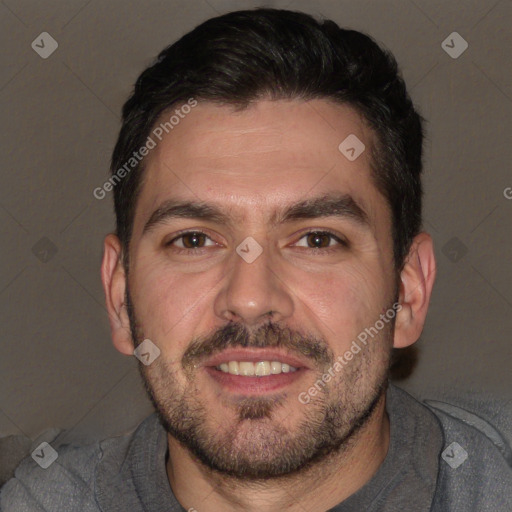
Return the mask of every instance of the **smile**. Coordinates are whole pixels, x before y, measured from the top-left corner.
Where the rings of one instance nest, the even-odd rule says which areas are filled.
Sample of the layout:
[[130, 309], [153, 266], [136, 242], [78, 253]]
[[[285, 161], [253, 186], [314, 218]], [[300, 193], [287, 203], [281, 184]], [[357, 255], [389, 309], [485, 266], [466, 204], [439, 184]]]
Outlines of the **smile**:
[[260, 361], [256, 362], [244, 361], [230, 361], [228, 362], [224, 362], [214, 368], [228, 374], [239, 376], [249, 377], [253, 376], [262, 377], [284, 373], [296, 372], [298, 369], [288, 364], [277, 361]]

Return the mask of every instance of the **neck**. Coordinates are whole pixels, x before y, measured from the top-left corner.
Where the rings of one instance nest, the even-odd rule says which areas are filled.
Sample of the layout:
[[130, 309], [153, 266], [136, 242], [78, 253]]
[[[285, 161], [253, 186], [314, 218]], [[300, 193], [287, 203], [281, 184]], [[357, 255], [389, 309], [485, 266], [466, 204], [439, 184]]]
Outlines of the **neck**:
[[368, 421], [339, 452], [304, 469], [298, 473], [278, 478], [248, 482], [224, 475], [207, 468], [176, 440], [168, 434], [169, 457], [167, 463], [167, 473], [171, 487], [178, 501], [188, 510], [207, 510], [211, 512], [232, 512], [236, 511], [253, 512], [264, 510], [275, 512], [286, 510], [290, 512], [322, 512], [339, 504], [362, 487], [370, 480], [384, 460], [388, 451], [390, 435], [389, 422], [385, 406], [385, 392], [381, 398]]

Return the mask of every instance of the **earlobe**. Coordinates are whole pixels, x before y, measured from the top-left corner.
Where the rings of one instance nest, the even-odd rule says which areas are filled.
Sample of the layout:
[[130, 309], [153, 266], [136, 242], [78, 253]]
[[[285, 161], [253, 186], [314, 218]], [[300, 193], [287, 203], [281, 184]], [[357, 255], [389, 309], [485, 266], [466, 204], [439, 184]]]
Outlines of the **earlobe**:
[[110, 234], [105, 237], [104, 244], [104, 251], [101, 269], [101, 275], [109, 318], [113, 343], [116, 349], [122, 353], [128, 355], [133, 355], [133, 341], [131, 335], [129, 320], [125, 303], [126, 281], [126, 275], [122, 260], [122, 247], [119, 238], [113, 234]]
[[413, 344], [419, 339], [425, 322], [436, 273], [436, 265], [432, 239], [429, 234], [422, 232], [414, 238], [404, 266], [400, 275], [401, 283], [399, 297], [399, 302], [402, 306], [397, 315], [395, 325], [394, 348], [403, 348]]

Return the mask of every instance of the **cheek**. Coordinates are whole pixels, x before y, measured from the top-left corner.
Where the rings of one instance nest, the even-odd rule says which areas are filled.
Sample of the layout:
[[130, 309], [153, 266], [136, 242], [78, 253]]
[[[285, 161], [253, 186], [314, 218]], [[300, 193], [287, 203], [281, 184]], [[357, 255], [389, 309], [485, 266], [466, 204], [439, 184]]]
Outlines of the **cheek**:
[[133, 298], [136, 308], [137, 318], [141, 324], [146, 337], [165, 341], [164, 350], [185, 350], [187, 344], [193, 336], [197, 334], [197, 329], [204, 317], [204, 309], [212, 297], [216, 284], [222, 275], [216, 272], [194, 273], [178, 273], [171, 270], [168, 265], [155, 261], [145, 266], [139, 265], [131, 282], [136, 294]]
[[342, 344], [343, 349], [355, 336], [378, 319], [384, 305], [389, 298], [389, 293], [387, 289], [387, 282], [381, 272], [377, 272], [374, 267], [359, 264], [346, 266], [338, 271], [313, 276], [304, 274], [297, 281], [297, 289], [301, 290], [300, 296], [306, 305], [305, 310], [312, 312], [314, 316], [313, 320], [328, 339], [336, 339], [338, 344]]

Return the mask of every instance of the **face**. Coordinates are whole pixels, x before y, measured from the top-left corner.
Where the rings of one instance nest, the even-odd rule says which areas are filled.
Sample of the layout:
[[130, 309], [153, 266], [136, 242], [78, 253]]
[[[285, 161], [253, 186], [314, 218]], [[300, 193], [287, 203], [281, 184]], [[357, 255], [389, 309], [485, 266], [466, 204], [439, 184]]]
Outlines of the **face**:
[[[161, 351], [154, 363], [140, 366], [146, 387], [168, 431], [210, 468], [241, 478], [257, 478], [288, 474], [343, 448], [370, 417], [384, 390], [393, 339], [393, 321], [376, 323], [395, 301], [397, 281], [392, 258], [391, 216], [385, 200], [372, 182], [370, 151], [374, 136], [354, 110], [322, 100], [261, 101], [243, 111], [201, 102], [165, 136], [148, 157], [144, 181], [137, 205], [129, 254], [130, 270], [127, 282], [132, 335], [137, 344], [148, 337]], [[337, 146], [353, 133], [367, 148], [353, 161], [347, 159]], [[345, 356], [362, 332], [373, 327], [372, 335], [350, 359]]]

